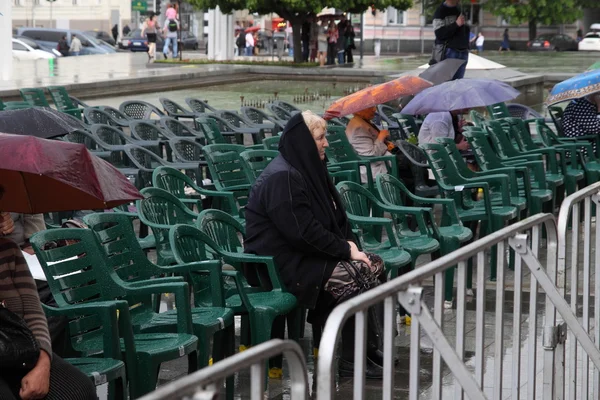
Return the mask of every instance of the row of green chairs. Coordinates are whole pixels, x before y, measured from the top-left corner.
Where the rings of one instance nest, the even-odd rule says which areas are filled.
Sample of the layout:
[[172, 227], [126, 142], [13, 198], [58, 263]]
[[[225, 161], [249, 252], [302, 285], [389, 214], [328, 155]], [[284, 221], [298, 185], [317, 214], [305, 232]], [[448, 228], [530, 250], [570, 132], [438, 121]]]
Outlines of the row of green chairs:
[[[79, 119], [82, 119], [82, 109], [73, 103], [66, 90], [63, 86], [49, 86], [47, 89], [57, 110], [65, 113]], [[32, 106], [41, 107], [50, 107], [50, 104], [47, 99], [43, 88], [23, 88], [19, 90], [22, 100]]]

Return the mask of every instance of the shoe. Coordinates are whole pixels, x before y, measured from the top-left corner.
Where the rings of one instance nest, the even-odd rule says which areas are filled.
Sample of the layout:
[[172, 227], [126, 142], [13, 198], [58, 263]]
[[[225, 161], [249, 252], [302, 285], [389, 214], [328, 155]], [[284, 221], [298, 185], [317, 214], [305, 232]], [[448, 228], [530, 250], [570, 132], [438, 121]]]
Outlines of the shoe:
[[[372, 361], [367, 357], [367, 360], [365, 372], [365, 379], [383, 379], [383, 368]], [[349, 361], [344, 360], [340, 358], [339, 360], [338, 367], [339, 376], [343, 378], [344, 377], [348, 377], [352, 378], [354, 375], [354, 363]]]
[[398, 321], [399, 326], [400, 325], [403, 325], [410, 326], [412, 320], [410, 316], [406, 315], [407, 316], [401, 316]]
[[[377, 349], [375, 350], [368, 350], [367, 355], [368, 359], [370, 360], [377, 365], [383, 368], [384, 358], [384, 354], [381, 350]], [[394, 365], [398, 366], [399, 362], [399, 357], [396, 355], [394, 358]]]
[[453, 301], [451, 300], [447, 300], [445, 301], [444, 302], [444, 309], [452, 309], [453, 305]]
[[168, 55], [165, 53], [163, 53], [165, 61], [167, 58], [168, 60]]

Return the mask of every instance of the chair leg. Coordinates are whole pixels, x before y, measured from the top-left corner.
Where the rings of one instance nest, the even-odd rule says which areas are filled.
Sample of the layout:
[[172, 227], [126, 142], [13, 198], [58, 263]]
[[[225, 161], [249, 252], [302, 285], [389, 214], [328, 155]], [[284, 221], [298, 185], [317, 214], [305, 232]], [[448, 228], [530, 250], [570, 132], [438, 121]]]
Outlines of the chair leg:
[[152, 362], [150, 358], [142, 356], [138, 358], [139, 361], [137, 366], [138, 370], [138, 377], [130, 377], [130, 385], [132, 380], [137, 379], [135, 386], [131, 390], [131, 398], [135, 399], [140, 397], [155, 390], [157, 385], [158, 376], [160, 368], [160, 363], [157, 365]]
[[241, 316], [241, 320], [240, 343], [240, 349], [248, 347], [251, 345], [253, 338], [251, 337], [252, 325], [249, 316], [245, 314]]
[[[235, 340], [235, 325], [233, 324], [220, 331], [215, 334], [213, 340], [213, 359], [215, 363], [225, 358], [234, 354]], [[226, 400], [232, 400], [234, 396], [234, 374], [226, 378]]]

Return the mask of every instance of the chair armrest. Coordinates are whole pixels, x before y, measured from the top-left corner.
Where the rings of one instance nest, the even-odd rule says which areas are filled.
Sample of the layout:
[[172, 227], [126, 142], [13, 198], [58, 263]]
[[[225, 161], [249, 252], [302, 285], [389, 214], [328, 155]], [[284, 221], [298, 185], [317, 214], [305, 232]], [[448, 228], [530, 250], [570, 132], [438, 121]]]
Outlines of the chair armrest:
[[226, 262], [243, 263], [248, 263], [263, 264], [266, 266], [272, 288], [278, 291], [285, 291], [285, 288], [281, 282], [281, 279], [278, 271], [274, 264], [272, 257], [264, 256], [260, 256], [252, 254], [242, 254], [227, 252], [219, 249], [215, 249], [219, 255], [223, 257]]
[[186, 282], [174, 282], [168, 283], [150, 284], [146, 286], [132, 286], [126, 283], [117, 283], [126, 290], [128, 296], [151, 295], [170, 293], [174, 293], [176, 298], [177, 318], [177, 327], [178, 333], [193, 334], [191, 317], [190, 300], [188, 285]]
[[483, 181], [479, 181], [477, 182], [465, 183], [461, 185], [457, 185], [453, 186], [448, 185], [438, 182], [438, 184], [444, 191], [461, 192], [465, 189], [482, 189], [484, 193], [483, 194], [484, 207], [487, 215], [492, 215], [492, 208], [490, 195], [490, 191], [488, 183]]
[[225, 304], [223, 292], [223, 282], [221, 277], [222, 269], [222, 265], [219, 261], [213, 260], [208, 260], [204, 261], [199, 261], [163, 267], [160, 269], [175, 273], [188, 276], [192, 274], [204, 274], [209, 276], [211, 288], [212, 306], [217, 307], [225, 307]]
[[222, 271], [223, 276], [233, 277], [238, 295], [239, 295], [242, 303], [246, 309], [250, 311], [254, 309], [254, 307], [249, 298], [245, 290], [250, 287], [249, 286], [246, 281], [242, 273], [238, 271]]
[[[132, 287], [142, 287], [150, 285], [160, 284], [179, 283], [184, 282], [183, 278], [179, 276], [173, 276], [169, 277], [159, 277], [152, 279], [143, 280], [139, 281], [128, 282], [126, 283]], [[159, 267], [161, 270], [165, 267]], [[168, 273], [167, 270], [163, 272]]]
[[379, 217], [364, 217], [348, 214], [348, 218], [351, 223], [358, 226], [363, 226], [372, 227], [373, 225], [380, 226], [384, 227], [391, 245], [399, 248], [401, 247], [398, 241], [399, 234], [395, 225], [393, 221], [387, 218]]
[[439, 198], [428, 198], [415, 195], [409, 191], [405, 192], [408, 196], [415, 204], [420, 205], [436, 205], [434, 204], [442, 205], [447, 216], [449, 217], [451, 224], [461, 224], [455, 202], [451, 199]]

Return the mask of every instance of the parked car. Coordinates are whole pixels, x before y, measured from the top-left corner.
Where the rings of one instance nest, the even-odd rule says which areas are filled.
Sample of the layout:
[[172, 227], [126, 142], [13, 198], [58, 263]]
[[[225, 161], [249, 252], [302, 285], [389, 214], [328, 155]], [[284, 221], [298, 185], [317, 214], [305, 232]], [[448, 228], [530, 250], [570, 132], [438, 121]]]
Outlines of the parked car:
[[591, 33], [586, 34], [583, 39], [579, 42], [578, 46], [580, 51], [600, 51], [600, 33], [589, 32]]
[[546, 34], [538, 36], [536, 39], [527, 43], [527, 47], [529, 51], [574, 51], [578, 50], [578, 44], [576, 40], [571, 37], [567, 35], [561, 34]]
[[[23, 40], [12, 38], [12, 54], [14, 59], [19, 60], [34, 60], [56, 58], [56, 55], [46, 51], [40, 49], [36, 43], [32, 41], [27, 42]], [[31, 44], [32, 44], [38, 48], [31, 47]]]
[[[148, 52], [148, 47], [147, 38], [141, 36], [141, 29], [135, 29], [123, 38], [119, 45], [120, 48], [129, 49], [133, 52]], [[198, 50], [198, 40], [194, 35], [188, 32], [181, 32], [181, 39], [179, 42], [179, 48], [181, 48], [182, 41], [184, 45], [184, 50]], [[164, 44], [164, 38], [159, 35], [157, 37], [156, 47], [158, 52], [162, 52]]]
[[14, 36], [13, 38], [18, 40], [23, 43], [36, 50], [41, 50], [53, 55], [57, 57], [62, 57], [62, 54], [56, 49], [58, 48], [46, 49], [41, 47], [37, 42], [30, 38], [25, 36]]
[[57, 48], [59, 40], [65, 35], [69, 44], [73, 34], [76, 34], [82, 43], [81, 55], [104, 54], [116, 53], [115, 49], [111, 46], [103, 44], [94, 38], [86, 34], [83, 31], [64, 29], [36, 28], [28, 27], [18, 28], [18, 33], [19, 35], [28, 37], [36, 41], [43, 50], [50, 51]]
[[97, 39], [105, 42], [112, 46], [116, 46], [116, 43], [112, 35], [104, 31], [94, 30], [92, 31], [84, 31], [85, 34], [93, 37]]

